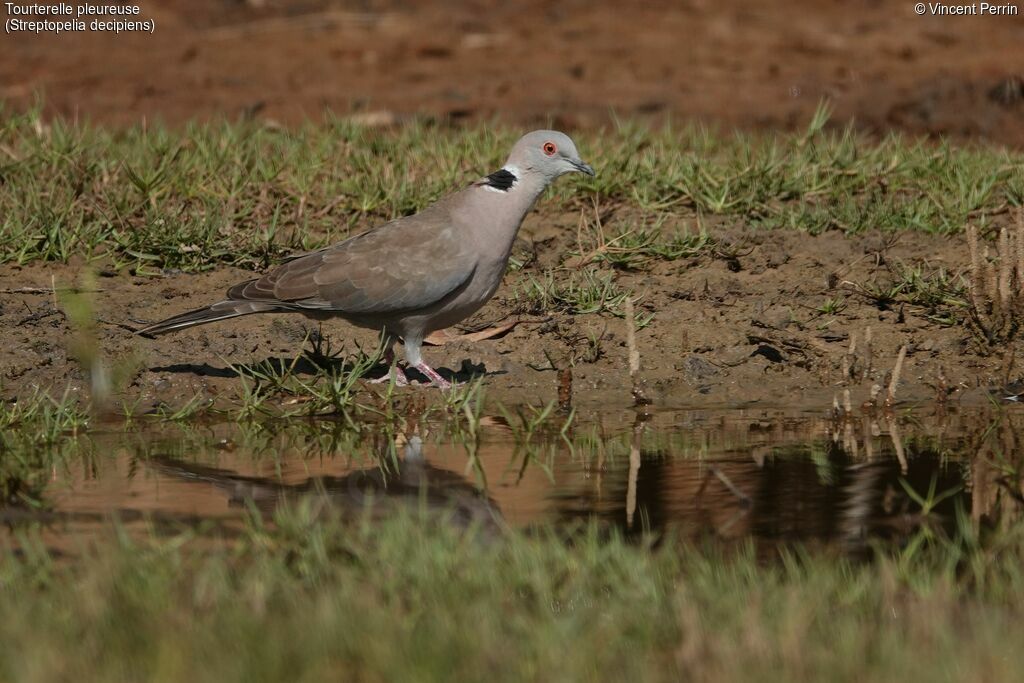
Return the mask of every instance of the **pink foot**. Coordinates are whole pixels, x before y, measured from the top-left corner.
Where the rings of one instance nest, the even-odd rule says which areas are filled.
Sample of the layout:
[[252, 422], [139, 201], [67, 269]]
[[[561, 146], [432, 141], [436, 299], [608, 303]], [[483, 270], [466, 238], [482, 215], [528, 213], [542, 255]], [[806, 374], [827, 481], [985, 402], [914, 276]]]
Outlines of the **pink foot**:
[[408, 386], [409, 382], [403, 370], [395, 361], [393, 349], [389, 347], [385, 350], [383, 358], [385, 362], [389, 367], [389, 372], [380, 378], [368, 381], [372, 384], [384, 384], [390, 381], [392, 374], [395, 374], [395, 386]]
[[422, 361], [414, 366], [417, 370], [430, 379], [433, 385], [441, 389], [447, 389], [451, 387], [451, 383], [446, 380], [424, 362]]
[[369, 384], [385, 384], [389, 382], [393, 373], [395, 380], [395, 385], [401, 387], [408, 386], [409, 382], [403, 370], [397, 364], [391, 366], [388, 373], [379, 378], [368, 380]]

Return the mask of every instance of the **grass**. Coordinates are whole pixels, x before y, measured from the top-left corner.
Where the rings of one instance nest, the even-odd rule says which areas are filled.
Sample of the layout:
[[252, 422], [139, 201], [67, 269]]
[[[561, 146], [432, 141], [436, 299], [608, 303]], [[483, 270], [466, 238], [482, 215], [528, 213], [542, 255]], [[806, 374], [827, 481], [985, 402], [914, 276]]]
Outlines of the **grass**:
[[43, 392], [37, 392], [10, 403], [0, 402], [0, 508], [9, 505], [26, 505], [37, 508], [42, 502], [42, 492], [49, 483], [51, 468], [79, 453], [72, 438], [88, 429], [90, 418], [87, 410], [67, 392], [61, 397], [56, 399]]
[[641, 270], [656, 260], [671, 261], [714, 252], [717, 245], [705, 229], [699, 229], [695, 231], [673, 229], [668, 225], [672, 214], [660, 214], [651, 218], [641, 217], [638, 224], [635, 216], [628, 215], [617, 217], [611, 227], [612, 235], [607, 234], [599, 207], [595, 201], [593, 216], [588, 219], [583, 213], [577, 232], [578, 251], [570, 261], [576, 268], [592, 263], [604, 264], [620, 270]]
[[[898, 261], [887, 262], [888, 273], [884, 277], [861, 283], [845, 283], [852, 291], [880, 308], [889, 308], [899, 304], [907, 304], [921, 311], [923, 315], [934, 322], [947, 325], [966, 317], [968, 305], [968, 287], [964, 277], [943, 267], [932, 267], [922, 264], [909, 265]], [[828, 300], [819, 311], [829, 306], [832, 300]]]
[[55, 399], [46, 393], [38, 391], [26, 397], [10, 402], [0, 401], [0, 446], [8, 444], [8, 440], [19, 434], [31, 436], [37, 444], [52, 444], [69, 434], [76, 434], [88, 425], [89, 419], [88, 412], [66, 391], [61, 398]]
[[188, 531], [130, 537], [124, 534], [81, 547], [75, 560], [51, 558], [33, 532], [21, 535], [23, 552], [6, 554], [1, 563], [0, 677], [10, 680], [37, 681], [79, 678], [110, 680], [542, 680], [863, 681], [919, 677], [934, 680], [1015, 680], [1024, 660], [1019, 622], [1024, 594], [1024, 543], [1019, 533], [1001, 536], [995, 547], [983, 548], [973, 535], [923, 542], [907, 553], [880, 552], [867, 563], [793, 551], [764, 563], [748, 546], [730, 551], [668, 542], [653, 550], [581, 527], [571, 542], [545, 531], [491, 538], [480, 532], [464, 532], [413, 509], [378, 523], [343, 524], [306, 503], [278, 511], [271, 525], [254, 517], [237, 540], [214, 542]]
[[[0, 112], [0, 262], [66, 261], [76, 255], [101, 260], [110, 268], [131, 268], [143, 273], [164, 269], [202, 270], [225, 264], [260, 269], [291, 251], [311, 249], [391, 218], [415, 212], [444, 193], [495, 168], [520, 131], [488, 126], [454, 130], [416, 123], [393, 130], [374, 130], [333, 119], [287, 131], [251, 123], [193, 124], [180, 129], [137, 127], [118, 132], [60, 121], [44, 122], [37, 113]], [[1020, 205], [1024, 196], [1024, 158], [1018, 152], [909, 141], [893, 136], [876, 141], [849, 131], [826, 132], [827, 110], [822, 109], [803, 134], [771, 136], [721, 135], [691, 127], [651, 130], [626, 123], [611, 131], [578, 134], [580, 149], [599, 171], [597, 178], [577, 178], [557, 184], [545, 206], [558, 210], [583, 208], [583, 202], [597, 201], [601, 207], [630, 207], [649, 228], [616, 236], [638, 256], [608, 249], [597, 255], [616, 266], [633, 267], [638, 259], [683, 257], [700, 245], [701, 235], [662, 234], [663, 226], [714, 214], [767, 228], [790, 227], [816, 233], [830, 228], [853, 232], [870, 229], [958, 233], [966, 224]]]
[[523, 290], [517, 293], [517, 298], [530, 310], [536, 313], [557, 310], [572, 314], [593, 314], [605, 312], [621, 314], [621, 307], [630, 293], [621, 289], [611, 274], [589, 269], [579, 271], [571, 271], [556, 278], [553, 273], [547, 271], [540, 279], [530, 278], [523, 286]]
[[824, 301], [816, 310], [823, 315], [836, 315], [842, 312], [847, 306], [846, 300], [841, 297], [827, 297]]

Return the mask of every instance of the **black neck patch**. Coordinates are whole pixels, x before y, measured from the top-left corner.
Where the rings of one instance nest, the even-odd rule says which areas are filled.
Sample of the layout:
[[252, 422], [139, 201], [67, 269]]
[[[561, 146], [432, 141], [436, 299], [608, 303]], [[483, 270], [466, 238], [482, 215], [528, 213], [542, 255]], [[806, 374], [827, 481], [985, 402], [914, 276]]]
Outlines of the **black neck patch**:
[[509, 191], [518, 179], [517, 176], [507, 169], [503, 168], [486, 176], [486, 180], [485, 185], [494, 189], [505, 192]]

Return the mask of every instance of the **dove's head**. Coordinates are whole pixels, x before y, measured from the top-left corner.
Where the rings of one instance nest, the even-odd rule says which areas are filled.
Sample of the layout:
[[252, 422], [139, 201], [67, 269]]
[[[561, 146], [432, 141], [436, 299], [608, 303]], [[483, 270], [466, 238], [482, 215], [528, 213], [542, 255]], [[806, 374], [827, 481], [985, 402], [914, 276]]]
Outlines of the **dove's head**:
[[593, 168], [582, 160], [572, 139], [564, 133], [547, 130], [538, 130], [525, 135], [514, 146], [506, 163], [505, 168], [517, 176], [536, 174], [549, 182], [566, 173], [581, 172], [591, 176], [595, 175]]

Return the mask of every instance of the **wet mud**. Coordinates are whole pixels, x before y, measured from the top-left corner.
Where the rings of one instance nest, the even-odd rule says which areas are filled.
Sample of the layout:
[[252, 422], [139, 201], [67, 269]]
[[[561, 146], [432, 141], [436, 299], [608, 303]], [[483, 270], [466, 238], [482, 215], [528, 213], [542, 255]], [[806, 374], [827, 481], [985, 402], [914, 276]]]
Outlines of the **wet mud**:
[[[977, 404], [1010, 396], [1021, 372], [1014, 361], [1019, 341], [996, 349], [985, 347], [964, 323], [967, 309], [915, 301], [911, 292], [881, 301], [875, 293], [893, 288], [910, 268], [928, 276], [943, 270], [954, 284], [969, 265], [961, 237], [905, 232], [897, 238], [877, 233], [849, 236], [833, 231], [816, 236], [790, 231], [721, 230], [711, 234], [723, 248], [692, 258], [654, 263], [640, 271], [600, 271], [622, 290], [634, 292], [638, 317], [650, 321], [635, 332], [641, 367], [637, 379], [657, 407], [761, 405], [829, 409], [835, 400], [857, 407], [888, 386], [901, 347], [906, 349], [896, 394], [897, 402]], [[159, 405], [179, 406], [197, 397], [232, 402], [240, 393], [239, 369], [271, 361], [307, 376], [323, 371], [307, 361], [310, 334], [322, 334], [341, 360], [359, 348], [372, 353], [379, 341], [373, 332], [358, 330], [342, 322], [326, 322], [322, 328], [298, 315], [256, 315], [149, 340], [132, 335], [132, 329], [218, 299], [227, 287], [253, 274], [226, 267], [203, 273], [142, 277], [100, 270], [92, 292], [97, 323], [93, 341], [114, 375], [123, 375], [116, 399], [144, 411]], [[462, 327], [469, 330], [519, 323], [492, 339], [454, 341], [425, 349], [425, 357], [446, 376], [463, 383], [482, 377], [488, 400], [509, 404], [556, 401], [561, 388], [572, 405], [595, 408], [631, 405], [626, 323], [621, 313], [571, 314], [554, 307], [543, 309], [525, 293], [576, 246], [575, 217], [539, 213], [528, 218], [516, 250], [530, 263], [507, 275], [495, 298]], [[0, 341], [4, 348], [2, 394], [9, 399], [42, 388], [59, 395], [67, 385], [86, 396], [91, 388], [75, 350], [81, 338], [52, 289], [81, 286], [85, 265], [0, 266]], [[571, 276], [569, 270], [554, 270], [555, 281]], [[415, 386], [400, 390], [412, 395], [427, 388]]]

